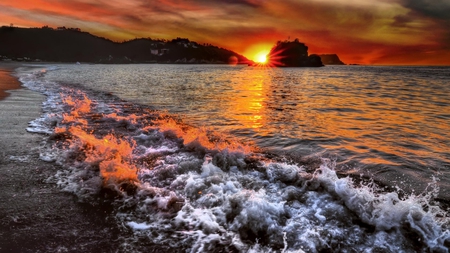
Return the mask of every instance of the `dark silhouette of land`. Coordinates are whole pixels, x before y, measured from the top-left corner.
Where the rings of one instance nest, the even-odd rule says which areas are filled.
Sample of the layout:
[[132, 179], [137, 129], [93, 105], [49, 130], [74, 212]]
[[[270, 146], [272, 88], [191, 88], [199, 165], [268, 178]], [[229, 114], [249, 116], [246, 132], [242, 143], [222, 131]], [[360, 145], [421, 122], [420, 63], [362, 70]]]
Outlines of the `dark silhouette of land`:
[[297, 39], [293, 41], [278, 41], [274, 47], [273, 47], [268, 55], [268, 61], [270, 65], [280, 67], [320, 67], [324, 66], [319, 56], [314, 54], [308, 56], [308, 47]]
[[158, 40], [147, 38], [142, 38], [125, 41], [120, 43], [116, 42], [84, 32], [77, 28], [71, 28], [59, 27], [55, 29], [45, 26], [41, 28], [21, 28], [4, 26], [0, 28], [0, 58], [21, 61], [38, 61], [71, 62], [110, 63], [230, 63], [247, 63], [251, 61], [241, 55], [229, 50], [208, 44], [200, 44], [185, 38], [178, 38], [171, 40]]
[[320, 54], [319, 57], [320, 57], [323, 64], [326, 65], [345, 65], [345, 63], [340, 60], [337, 54]]

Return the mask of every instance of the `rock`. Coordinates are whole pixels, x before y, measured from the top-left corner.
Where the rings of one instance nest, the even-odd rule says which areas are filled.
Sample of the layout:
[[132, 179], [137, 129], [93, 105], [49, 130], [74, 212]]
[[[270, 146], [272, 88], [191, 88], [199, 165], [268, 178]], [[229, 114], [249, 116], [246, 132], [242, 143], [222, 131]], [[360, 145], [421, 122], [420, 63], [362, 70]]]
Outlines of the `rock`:
[[321, 59], [322, 63], [326, 65], [345, 65], [345, 63], [340, 60], [337, 54], [320, 54], [322, 55], [318, 55]]
[[280, 67], [319, 67], [323, 66], [322, 62], [319, 56], [313, 55], [308, 56], [308, 47], [303, 43], [299, 42], [296, 38], [294, 41], [278, 41], [276, 45], [273, 47], [268, 55], [268, 60], [270, 65]]

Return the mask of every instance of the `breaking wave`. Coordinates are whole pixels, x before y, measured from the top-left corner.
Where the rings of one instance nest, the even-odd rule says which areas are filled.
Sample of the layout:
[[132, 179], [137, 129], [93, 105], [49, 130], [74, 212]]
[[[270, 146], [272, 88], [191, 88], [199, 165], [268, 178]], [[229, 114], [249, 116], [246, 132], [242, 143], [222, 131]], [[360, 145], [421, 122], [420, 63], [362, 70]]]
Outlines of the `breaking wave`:
[[449, 216], [433, 200], [439, 190], [434, 181], [424, 193], [400, 197], [397, 192], [387, 192], [372, 183], [363, 183], [349, 177], [339, 177], [331, 160], [310, 158], [304, 162], [259, 151], [250, 144], [243, 144], [229, 136], [217, 133], [209, 129], [186, 125], [178, 118], [118, 99], [113, 95], [40, 80], [41, 75], [56, 69], [48, 69], [37, 72], [21, 71], [20, 80], [29, 88], [48, 95], [43, 105], [44, 115], [31, 122], [28, 131], [49, 135], [41, 147], [41, 160], [60, 164], [63, 168], [47, 180], [57, 184], [62, 190], [76, 194], [80, 200], [94, 204], [106, 200], [114, 207], [112, 214], [123, 234], [120, 252], [144, 251], [150, 244], [161, 251], [175, 249], [187, 252], [447, 252], [450, 245]]

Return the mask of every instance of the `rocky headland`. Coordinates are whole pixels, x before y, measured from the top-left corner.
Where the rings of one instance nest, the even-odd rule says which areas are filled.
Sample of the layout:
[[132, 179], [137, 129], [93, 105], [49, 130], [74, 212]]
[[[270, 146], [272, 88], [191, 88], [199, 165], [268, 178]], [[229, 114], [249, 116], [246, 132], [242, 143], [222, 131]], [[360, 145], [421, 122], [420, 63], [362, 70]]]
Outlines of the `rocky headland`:
[[345, 65], [345, 63], [340, 60], [337, 54], [319, 54], [321, 55], [317, 55], [321, 58], [322, 63], [325, 65]]
[[274, 45], [268, 55], [268, 61], [271, 66], [282, 67], [320, 67], [324, 66], [319, 56], [315, 54], [308, 55], [308, 47], [297, 39], [293, 41], [279, 41]]

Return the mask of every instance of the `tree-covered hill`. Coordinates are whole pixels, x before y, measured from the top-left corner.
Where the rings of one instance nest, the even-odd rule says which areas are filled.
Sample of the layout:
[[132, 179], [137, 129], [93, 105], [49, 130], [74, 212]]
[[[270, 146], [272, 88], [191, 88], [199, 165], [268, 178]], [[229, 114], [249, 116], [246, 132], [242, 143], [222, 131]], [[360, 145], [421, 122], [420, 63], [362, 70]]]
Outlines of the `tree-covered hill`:
[[61, 27], [54, 29], [46, 26], [41, 28], [26, 28], [8, 27], [4, 26], [0, 28], [0, 55], [4, 58], [19, 60], [32, 60], [66, 62], [118, 63], [144, 63], [148, 62], [169, 63], [227, 63], [231, 60], [240, 63], [249, 63], [248, 59], [232, 51], [214, 46], [196, 43], [183, 38], [178, 38], [171, 40], [158, 40], [147, 38], [136, 39], [119, 43], [81, 31], [76, 28], [69, 28]]

